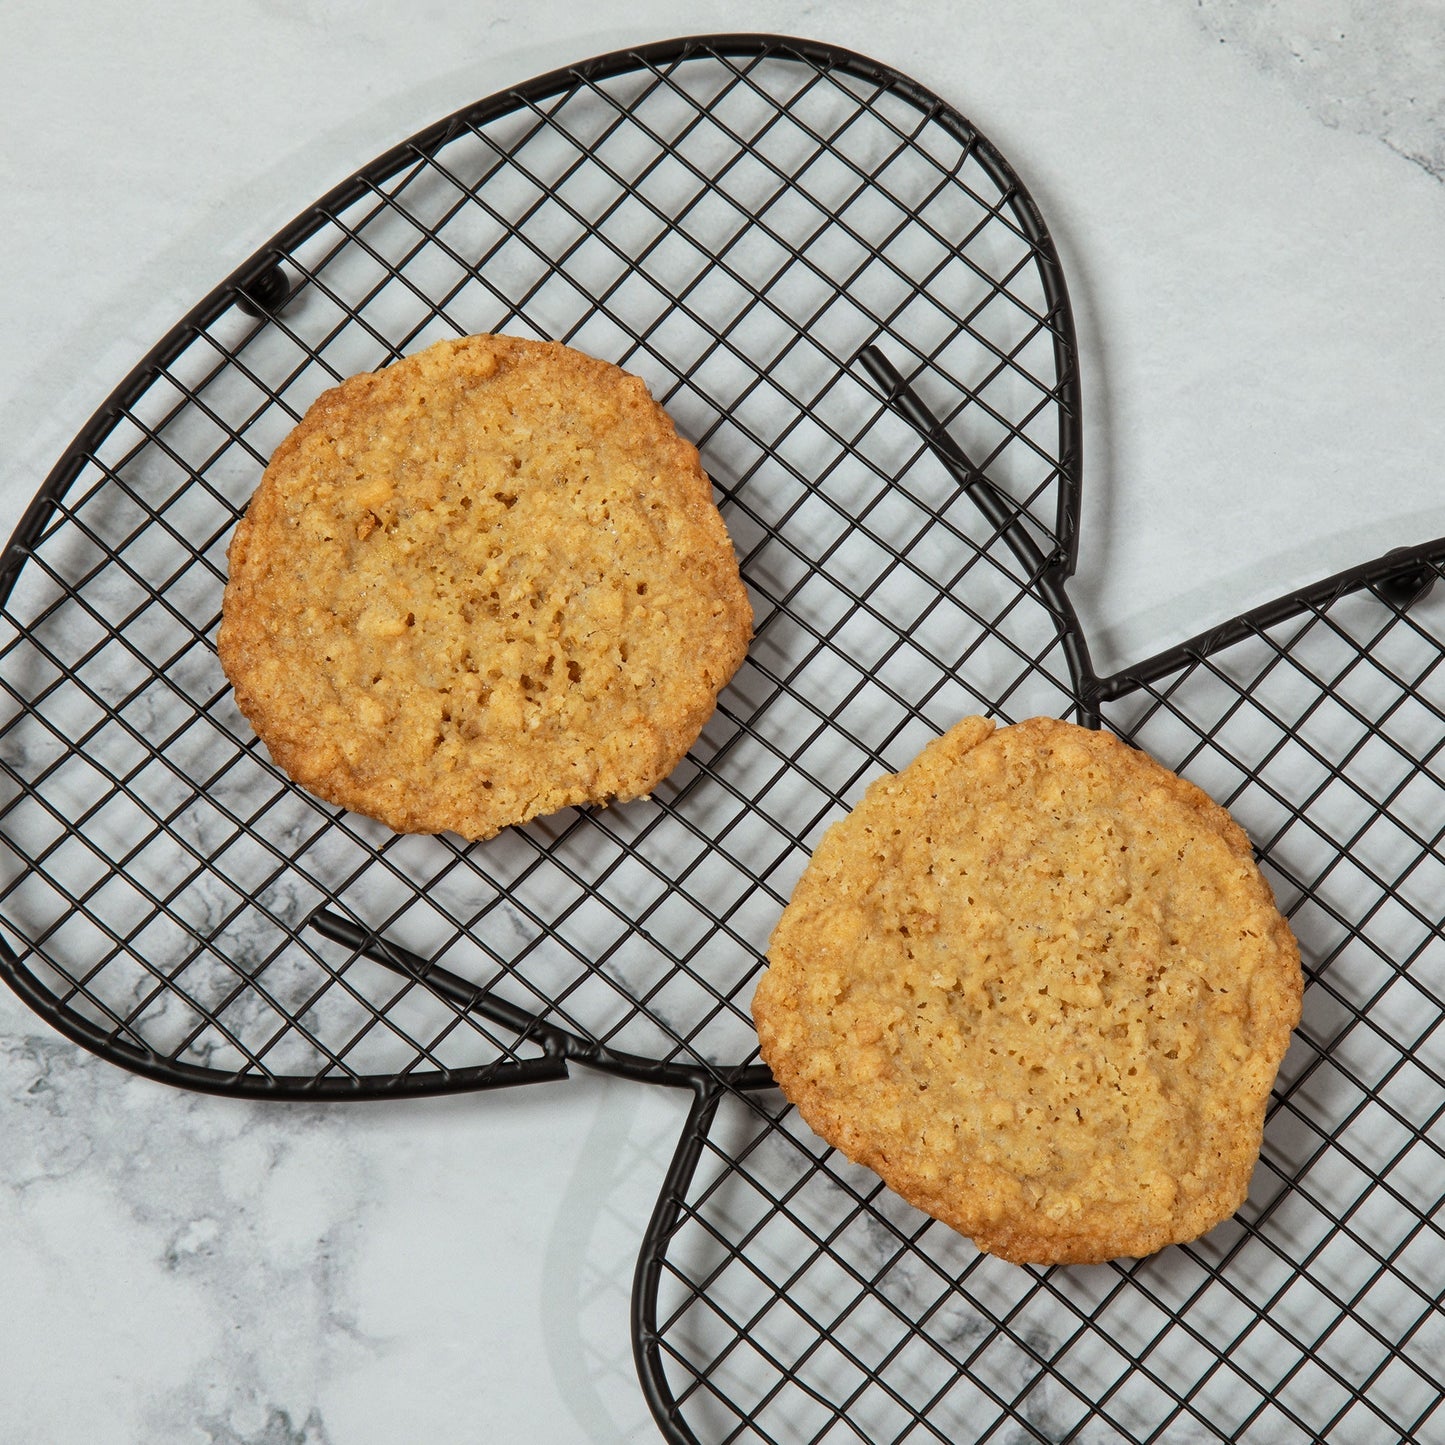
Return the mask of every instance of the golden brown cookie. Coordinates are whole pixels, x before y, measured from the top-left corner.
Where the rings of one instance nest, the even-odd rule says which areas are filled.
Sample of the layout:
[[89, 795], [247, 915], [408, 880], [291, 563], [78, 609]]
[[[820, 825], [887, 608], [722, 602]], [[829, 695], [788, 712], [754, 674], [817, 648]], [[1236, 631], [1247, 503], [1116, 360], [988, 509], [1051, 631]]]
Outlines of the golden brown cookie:
[[322, 395], [275, 453], [231, 543], [218, 651], [240, 707], [281, 767], [312, 793], [406, 832], [454, 831], [472, 839], [566, 806], [636, 798], [650, 792], [691, 747], [747, 649], [752, 619], [737, 560], [694, 446], [683, 439], [637, 377], [557, 343], [479, 335], [439, 344], [375, 373], [355, 376]]
[[1265, 1104], [1301, 1009], [1300, 952], [1238, 825], [1202, 792], [1112, 736], [1042, 717], [1000, 729], [976, 716], [962, 721], [898, 774], [875, 781], [854, 812], [827, 831], [776, 928], [753, 1007], [764, 1059], [810, 1126], [851, 1158], [873, 1168], [904, 1198], [974, 1239], [981, 1249], [1019, 1263], [1091, 1262], [1143, 1254], [1199, 1236], [1242, 1204], [1261, 1145]]

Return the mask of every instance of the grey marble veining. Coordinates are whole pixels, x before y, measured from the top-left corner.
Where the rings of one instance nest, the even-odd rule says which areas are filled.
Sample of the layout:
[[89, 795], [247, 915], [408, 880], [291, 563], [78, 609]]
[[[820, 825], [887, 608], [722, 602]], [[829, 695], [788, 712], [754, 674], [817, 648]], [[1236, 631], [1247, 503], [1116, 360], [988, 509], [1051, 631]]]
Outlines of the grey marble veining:
[[[0, 15], [0, 44], [21, 82], [0, 98], [7, 276], [0, 284], [0, 533], [7, 534], [50, 463], [111, 386], [165, 327], [269, 232], [355, 165], [445, 110], [578, 56], [687, 29], [772, 29], [837, 41], [911, 72], [985, 127], [1033, 187], [1062, 250], [1080, 321], [1088, 396], [1083, 609], [1105, 656], [1122, 660], [1289, 586], [1396, 544], [1445, 534], [1437, 477], [1445, 371], [1445, 7], [1427, 0], [1357, 3], [1020, 3], [703, 3], [682, 19], [660, 0], [575, 6], [554, 0], [495, 16], [446, 0], [398, 14], [384, 5], [280, 7], [255, 0], [218, 19], [204, 7], [70, 5], [63, 34], [31, 6]], [[416, 1440], [650, 1441], [657, 1438], [632, 1376], [626, 1302], [638, 1240], [682, 1116], [675, 1096], [597, 1079], [478, 1098], [349, 1109], [275, 1108], [171, 1091], [102, 1064], [56, 1036], [4, 990], [0, 1016], [0, 1441], [236, 1445], [383, 1445]], [[1035, 1424], [1046, 1433], [1060, 1416], [1043, 1400]], [[203, 894], [194, 901], [201, 921], [225, 904]]]
[[[182, 1429], [203, 1429], [219, 1440], [324, 1440], [317, 1386], [339, 1348], [375, 1358], [379, 1342], [356, 1331], [341, 1284], [355, 1258], [357, 1231], [365, 1225], [359, 1161], [316, 1116], [241, 1109], [183, 1094], [154, 1100], [154, 1087], [116, 1073], [49, 1035], [8, 1033], [0, 1057], [9, 1120], [1, 1174], [7, 1194], [7, 1294], [46, 1302], [46, 1329], [19, 1331], [7, 1347], [7, 1418], [48, 1418], [55, 1439], [178, 1439]], [[277, 1334], [276, 1320], [312, 1321], [311, 1327]]]
[[[620, 1439], [645, 1417], [632, 1377], [624, 1314], [639, 1221], [679, 1120], [674, 1100], [647, 1100], [637, 1090], [572, 1086], [568, 1099], [486, 1099], [354, 1110], [254, 1105], [177, 1092], [124, 1075], [30, 1025], [6, 1002], [0, 1073], [7, 1142], [0, 1161], [1, 1266], [11, 1313], [2, 1333], [7, 1364], [0, 1380], [5, 1440], [194, 1441], [217, 1445], [330, 1445], [347, 1440], [462, 1438], [490, 1418], [503, 1438], [526, 1438], [538, 1388], [515, 1388], [533, 1371], [554, 1374], [545, 1398], [567, 1389], [575, 1428]], [[543, 1300], [520, 1283], [542, 1268]], [[34, 1432], [10, 1434], [18, 1421], [36, 1421]]]
[[1379, 5], [1353, 0], [1280, 0], [1265, 6], [1245, 0], [1198, 0], [1198, 18], [1205, 31], [1222, 44], [1238, 47], [1264, 72], [1284, 86], [1323, 124], [1374, 138], [1439, 181], [1445, 181], [1445, 20], [1445, 9], [1435, 0], [1401, 0]]

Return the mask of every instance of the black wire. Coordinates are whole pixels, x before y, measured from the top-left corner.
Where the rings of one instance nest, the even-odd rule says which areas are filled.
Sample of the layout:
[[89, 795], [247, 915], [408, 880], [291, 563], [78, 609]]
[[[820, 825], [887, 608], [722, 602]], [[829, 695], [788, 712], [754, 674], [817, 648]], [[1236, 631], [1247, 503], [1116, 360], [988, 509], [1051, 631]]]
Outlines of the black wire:
[[[573, 1062], [692, 1091], [693, 1105], [639, 1257], [632, 1322], [643, 1389], [668, 1440], [957, 1440], [1427, 1438], [1441, 1427], [1445, 1028], [1439, 901], [1445, 894], [1442, 631], [1433, 593], [1445, 542], [1390, 553], [1100, 681], [1066, 590], [1077, 540], [1080, 405], [1073, 327], [1053, 242], [1018, 176], [961, 115], [887, 66], [805, 40], [740, 36], [682, 39], [572, 65], [442, 120], [350, 177], [250, 258], [155, 347], [75, 439], [23, 518], [0, 570], [0, 971], [65, 1036], [128, 1068], [185, 1087], [265, 1098], [379, 1098], [561, 1079]], [[822, 1146], [770, 1088], [746, 1008], [779, 908], [819, 834], [865, 784], [965, 711], [1054, 710], [1113, 727], [1220, 795], [1250, 829], [1307, 951], [1307, 1012], [1272, 1105], [1254, 1199], [1196, 1244], [1094, 1270], [1023, 1270], [986, 1259]], [[444, 335], [505, 326], [593, 348], [642, 373], [703, 448], [757, 605], [758, 637], [693, 755], [647, 804], [543, 819], [478, 846], [406, 838], [304, 799], [270, 763], [235, 711], [212, 651], [227, 536], [271, 450], [323, 387]]]

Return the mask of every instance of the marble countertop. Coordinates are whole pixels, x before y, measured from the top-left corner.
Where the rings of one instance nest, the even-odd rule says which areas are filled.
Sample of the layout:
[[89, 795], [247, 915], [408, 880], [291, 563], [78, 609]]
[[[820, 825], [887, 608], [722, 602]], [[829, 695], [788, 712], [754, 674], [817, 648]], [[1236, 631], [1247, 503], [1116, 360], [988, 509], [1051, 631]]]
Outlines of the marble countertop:
[[[1221, 0], [983, 3], [709, 3], [688, 7], [686, 30], [770, 30], [833, 42], [893, 64], [952, 102], [1000, 146], [1033, 191], [1061, 250], [1081, 336], [1086, 400], [1084, 537], [1074, 596], [1102, 672], [1340, 567], [1445, 534], [1445, 494], [1432, 468], [1445, 446], [1445, 8], [1436, 0], [1392, 0], [1379, 6]], [[676, 1094], [578, 1072], [570, 1082], [484, 1096], [354, 1107], [264, 1106], [177, 1092], [105, 1065], [60, 1039], [6, 990], [0, 993], [0, 1361], [0, 1437], [31, 1442], [194, 1442], [198, 1445], [367, 1445], [416, 1440], [648, 1441], [658, 1438], [633, 1376], [626, 1309], [637, 1245], [685, 1109]], [[291, 216], [356, 166], [441, 114], [569, 60], [679, 32], [678, 9], [655, 0], [537, 1], [518, 13], [440, 0], [413, 3], [78, 4], [0, 12], [4, 280], [0, 284], [0, 535], [7, 535], [58, 454], [119, 378], [180, 314]]]

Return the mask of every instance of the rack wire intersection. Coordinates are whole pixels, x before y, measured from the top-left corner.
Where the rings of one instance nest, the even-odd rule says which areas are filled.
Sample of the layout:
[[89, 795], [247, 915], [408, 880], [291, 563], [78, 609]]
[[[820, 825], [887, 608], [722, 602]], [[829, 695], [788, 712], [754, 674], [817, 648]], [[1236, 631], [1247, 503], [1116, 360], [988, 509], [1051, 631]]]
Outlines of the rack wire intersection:
[[[397, 146], [309, 208], [185, 317], [116, 390], [41, 487], [0, 564], [0, 960], [10, 986], [65, 1035], [126, 1068], [182, 1086], [262, 1098], [358, 1099], [526, 1084], [584, 1065], [693, 1091], [693, 1104], [639, 1259], [632, 1326], [643, 1389], [668, 1441], [1443, 1440], [1441, 1265], [1445, 1228], [1445, 819], [1442, 539], [1353, 568], [1110, 677], [1097, 676], [1065, 588], [1076, 558], [1081, 446], [1076, 352], [1064, 281], [1044, 222], [1006, 160], [955, 110], [901, 74], [850, 52], [774, 36], [708, 36], [604, 55], [479, 102]], [[966, 713], [1069, 716], [1116, 730], [1207, 789], [1245, 825], [1306, 953], [1305, 1015], [1272, 1100], [1262, 1161], [1245, 1208], [1201, 1240], [1134, 1263], [1040, 1270], [990, 1260], [821, 1144], [773, 1090], [747, 1012], [769, 931], [820, 834], [876, 776]], [[279, 774], [236, 710], [214, 652], [227, 539], [271, 451], [321, 389], [441, 338], [489, 330], [560, 339], [637, 371], [703, 452], [758, 616], [753, 649], [690, 757], [646, 802], [559, 814], [478, 845], [399, 835], [310, 799]]]

